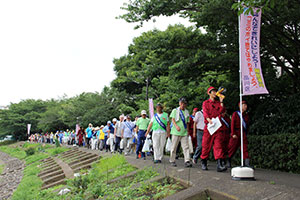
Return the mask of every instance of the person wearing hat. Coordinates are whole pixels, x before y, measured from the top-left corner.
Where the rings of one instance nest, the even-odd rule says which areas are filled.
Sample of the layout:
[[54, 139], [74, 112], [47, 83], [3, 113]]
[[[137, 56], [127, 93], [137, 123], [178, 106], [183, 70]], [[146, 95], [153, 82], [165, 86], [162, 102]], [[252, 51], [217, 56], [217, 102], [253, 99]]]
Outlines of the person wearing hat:
[[172, 166], [176, 167], [177, 166], [175, 162], [177, 146], [178, 146], [179, 142], [181, 142], [181, 146], [183, 151], [184, 157], [185, 167], [192, 167], [192, 165], [190, 161], [190, 157], [188, 141], [189, 123], [190, 118], [188, 110], [186, 109], [187, 103], [186, 99], [184, 98], [180, 98], [179, 101], [179, 107], [172, 110], [170, 117], [173, 125], [171, 129], [172, 141], [171, 149], [170, 154], [170, 160], [169, 160]]
[[220, 128], [213, 133], [213, 135], [210, 134], [208, 130], [208, 124], [213, 124], [212, 119], [218, 117], [220, 118], [223, 113], [225, 113], [225, 108], [223, 102], [224, 97], [220, 96], [219, 99], [220, 101], [216, 100], [216, 89], [213, 87], [209, 87], [207, 91], [208, 96], [209, 94], [209, 99], [203, 102], [202, 109], [203, 107], [203, 113], [205, 121], [204, 134], [203, 132], [202, 147], [201, 162], [202, 170], [207, 170], [207, 161], [211, 149], [213, 145], [213, 148], [214, 156], [217, 161], [217, 171], [220, 172], [227, 170], [227, 168], [222, 164], [222, 160], [224, 157], [224, 149], [223, 144], [224, 138], [222, 134], [222, 130]]
[[124, 116], [123, 114], [119, 116], [120, 121], [118, 121], [115, 125], [114, 131], [115, 145], [114, 152], [119, 152], [121, 155], [122, 151], [120, 147], [120, 143], [122, 138], [122, 131], [124, 127]]
[[131, 120], [131, 116], [129, 115], [126, 116], [126, 121], [123, 122], [124, 124], [122, 132], [123, 143], [124, 151], [125, 156], [129, 155], [131, 147], [129, 143], [129, 142], [133, 137], [133, 131], [135, 127], [134, 121], [133, 123]]
[[166, 138], [170, 136], [170, 127], [169, 118], [167, 113], [163, 112], [163, 108], [162, 104], [158, 103], [156, 106], [156, 109], [157, 113], [153, 116], [147, 129], [147, 131], [145, 137], [147, 137], [147, 136], [151, 130], [153, 131], [152, 136], [154, 155], [154, 163], [161, 163], [162, 157], [163, 159], [164, 148], [166, 140]]
[[[240, 131], [241, 133], [241, 128], [240, 123], [241, 123], [240, 119], [242, 118], [243, 133], [243, 155], [245, 166], [250, 167], [250, 161], [248, 151], [248, 145], [247, 134], [249, 130], [249, 116], [247, 112], [247, 106], [248, 108], [246, 101], [242, 101], [242, 115], [241, 117], [240, 110], [234, 112], [232, 116], [231, 125], [231, 134], [228, 147], [228, 158], [227, 163], [228, 167], [231, 167], [231, 159], [236, 152], [239, 147], [240, 147], [241, 143], [241, 136]], [[240, 103], [238, 104], [239, 108], [240, 108]]]
[[145, 161], [146, 157], [145, 152], [142, 152], [142, 149], [146, 138], [145, 136], [148, 126], [150, 122], [150, 120], [146, 117], [147, 113], [145, 110], [142, 110], [141, 113], [141, 117], [137, 120], [136, 125], [136, 130], [138, 134], [137, 143], [136, 156], [137, 160], [139, 157], [139, 153], [141, 153], [141, 156]]

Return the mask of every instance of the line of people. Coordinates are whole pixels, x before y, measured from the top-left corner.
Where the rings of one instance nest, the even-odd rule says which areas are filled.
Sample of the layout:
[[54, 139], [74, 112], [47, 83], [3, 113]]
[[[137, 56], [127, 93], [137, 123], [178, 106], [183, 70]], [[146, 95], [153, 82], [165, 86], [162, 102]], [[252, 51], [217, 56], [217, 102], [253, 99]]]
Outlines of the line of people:
[[[220, 95], [217, 100], [217, 90], [213, 87], [208, 87], [207, 92], [209, 98], [202, 105], [202, 111], [195, 107], [191, 116], [187, 108], [187, 102], [185, 98], [179, 98], [179, 106], [173, 109], [170, 115], [163, 111], [163, 105], [159, 103], [156, 106], [156, 112], [151, 119], [147, 118], [147, 113], [145, 110], [141, 111], [141, 116], [135, 118], [133, 122], [130, 115], [120, 115], [118, 121], [115, 117], [112, 121], [108, 121], [106, 126], [95, 127], [91, 124], [85, 129], [81, 126], [75, 135], [74, 130], [69, 134], [61, 132], [52, 137], [59, 137], [60, 144], [75, 144], [96, 150], [117, 153], [127, 155], [135, 153], [137, 159], [146, 159], [149, 150], [145, 151], [143, 148], [151, 142], [151, 147], [154, 163], [161, 163], [163, 158], [166, 145], [167, 138], [171, 138], [169, 146], [170, 156], [169, 161], [172, 166], [177, 167], [176, 160], [180, 146], [184, 156], [184, 163], [185, 167], [192, 167], [192, 164], [197, 164], [200, 158], [202, 170], [208, 170], [207, 162], [212, 147], [214, 157], [217, 162], [217, 171], [221, 172], [231, 168], [231, 160], [237, 150], [240, 146], [240, 120], [242, 117], [243, 135], [243, 147], [244, 162], [245, 166], [250, 166], [248, 151], [247, 133], [249, 132], [249, 117], [247, 113], [247, 104], [244, 100], [242, 103], [242, 115], [239, 110], [233, 113], [231, 119], [227, 113], [223, 100], [224, 96]], [[220, 119], [221, 127], [211, 134], [209, 127], [214, 126], [214, 118]]]

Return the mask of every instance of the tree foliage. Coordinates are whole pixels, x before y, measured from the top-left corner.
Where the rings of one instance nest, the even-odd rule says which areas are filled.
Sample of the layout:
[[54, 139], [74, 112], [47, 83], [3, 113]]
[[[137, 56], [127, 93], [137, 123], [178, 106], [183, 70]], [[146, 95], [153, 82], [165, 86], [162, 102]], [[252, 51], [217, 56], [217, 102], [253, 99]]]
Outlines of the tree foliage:
[[[129, 22], [144, 22], [161, 15], [169, 16], [179, 14], [195, 23], [195, 27], [185, 27], [181, 25], [169, 26], [165, 31], [153, 30], [146, 32], [135, 38], [129, 46], [127, 54], [114, 59], [114, 70], [117, 76], [112, 82], [110, 86], [104, 88], [101, 93], [83, 93], [75, 97], [44, 101], [38, 100], [26, 100], [16, 104], [11, 104], [8, 110], [0, 110], [0, 132], [6, 134], [13, 134], [17, 137], [26, 137], [26, 123], [32, 124], [32, 132], [45, 131], [55, 131], [61, 129], [74, 128], [77, 122], [84, 126], [91, 122], [95, 125], [101, 125], [123, 113], [134, 116], [138, 115], [142, 109], [148, 110], [148, 103], [147, 98], [153, 98], [155, 103], [160, 102], [164, 105], [167, 112], [177, 106], [179, 97], [185, 96], [189, 102], [188, 109], [201, 106], [203, 101], [207, 99], [206, 90], [208, 86], [212, 85], [216, 87], [222, 86], [227, 88], [225, 104], [229, 114], [236, 110], [239, 99], [238, 46], [238, 13], [231, 7], [239, 8], [240, 4], [230, 0], [214, 0], [210, 1], [200, 0], [182, 0], [178, 1], [162, 0], [133, 0], [123, 8], [128, 12], [120, 17]], [[253, 2], [263, 6], [261, 37], [261, 58], [265, 81], [270, 94], [266, 95], [245, 96], [244, 99], [248, 101], [251, 120], [250, 135], [262, 135], [278, 133], [294, 133], [299, 132], [300, 113], [294, 111], [299, 110], [300, 101], [298, 97], [299, 92], [300, 12], [300, 1], [254, 1], [241, 1], [246, 5], [256, 6]], [[200, 27], [205, 28], [205, 33], [201, 31]]]

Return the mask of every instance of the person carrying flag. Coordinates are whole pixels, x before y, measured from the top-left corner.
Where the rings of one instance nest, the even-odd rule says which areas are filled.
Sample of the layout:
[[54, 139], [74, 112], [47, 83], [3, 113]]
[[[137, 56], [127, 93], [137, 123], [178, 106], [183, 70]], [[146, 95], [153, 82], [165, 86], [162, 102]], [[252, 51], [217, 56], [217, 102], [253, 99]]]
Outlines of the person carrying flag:
[[[241, 117], [240, 110], [239, 110], [233, 113], [231, 123], [231, 134], [228, 147], [228, 156], [227, 165], [231, 167], [231, 159], [236, 152], [239, 147], [240, 147], [241, 143], [241, 136], [240, 131], [241, 133], [240, 126], [240, 120], [242, 117], [243, 134], [243, 154], [244, 162], [245, 166], [250, 167], [250, 161], [248, 151], [248, 145], [247, 134], [249, 130], [249, 116], [247, 112], [247, 105], [246, 101], [242, 101], [242, 115]], [[239, 102], [239, 106], [240, 108], [240, 104]]]
[[147, 137], [147, 136], [151, 130], [153, 131], [152, 136], [154, 155], [154, 163], [161, 163], [162, 157], [163, 159], [164, 148], [166, 140], [166, 138], [170, 136], [170, 127], [169, 118], [167, 113], [163, 112], [163, 108], [162, 104], [158, 103], [156, 106], [156, 109], [157, 113], [153, 116], [147, 129], [147, 131], [145, 137]]
[[216, 95], [217, 90], [213, 87], [209, 87], [207, 91], [208, 96], [209, 94], [209, 99], [203, 102], [202, 109], [203, 107], [203, 113], [205, 121], [204, 134], [203, 132], [202, 147], [201, 162], [202, 170], [207, 170], [207, 160], [209, 156], [210, 151], [213, 145], [214, 156], [217, 161], [217, 171], [220, 172], [227, 170], [227, 168], [222, 164], [222, 160], [224, 157], [224, 151], [223, 144], [224, 138], [222, 134], [222, 129], [220, 128], [217, 130], [211, 135], [208, 130], [208, 124], [213, 124], [213, 123], [212, 119], [217, 117], [221, 118], [221, 114], [225, 113], [225, 108], [223, 102], [224, 97], [219, 97], [220, 101], [216, 100], [215, 101]]
[[174, 109], [171, 113], [170, 117], [173, 125], [171, 129], [172, 141], [171, 149], [170, 154], [170, 161], [171, 165], [175, 167], [177, 166], [175, 162], [177, 146], [178, 146], [179, 142], [181, 142], [181, 146], [184, 154], [184, 157], [185, 167], [192, 167], [192, 165], [190, 161], [190, 157], [188, 140], [189, 118], [189, 113], [187, 109], [186, 110], [187, 103], [186, 99], [182, 97], [182, 98], [179, 99], [179, 107]]

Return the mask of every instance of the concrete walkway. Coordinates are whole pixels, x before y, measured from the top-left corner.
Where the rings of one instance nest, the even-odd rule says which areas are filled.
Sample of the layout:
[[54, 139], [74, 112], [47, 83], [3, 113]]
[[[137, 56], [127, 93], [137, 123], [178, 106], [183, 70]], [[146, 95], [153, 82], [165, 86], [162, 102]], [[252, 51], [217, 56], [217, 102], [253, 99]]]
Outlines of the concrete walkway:
[[[255, 175], [256, 181], [235, 181], [231, 179], [231, 172], [230, 170], [220, 173], [216, 172], [216, 164], [213, 162], [209, 162], [208, 171], [202, 171], [199, 163], [191, 168], [184, 168], [183, 158], [176, 161], [177, 167], [170, 166], [168, 159], [169, 157], [165, 156], [161, 164], [154, 164], [152, 161], [152, 157], [147, 157], [147, 160], [137, 159], [136, 160], [135, 155], [126, 156], [129, 163], [139, 168], [142, 168], [150, 166], [154, 167], [162, 175], [167, 175], [179, 178], [189, 184], [189, 188], [176, 194], [177, 195], [168, 197], [167, 199], [185, 199], [205, 190], [215, 191], [232, 199], [259, 200], [257, 199], [268, 200], [283, 200], [287, 199], [300, 200], [300, 174], [294, 174], [261, 169], [255, 169]], [[89, 150], [85, 148], [80, 148], [80, 150], [97, 154], [103, 156], [109, 156], [112, 154], [93, 150]]]

